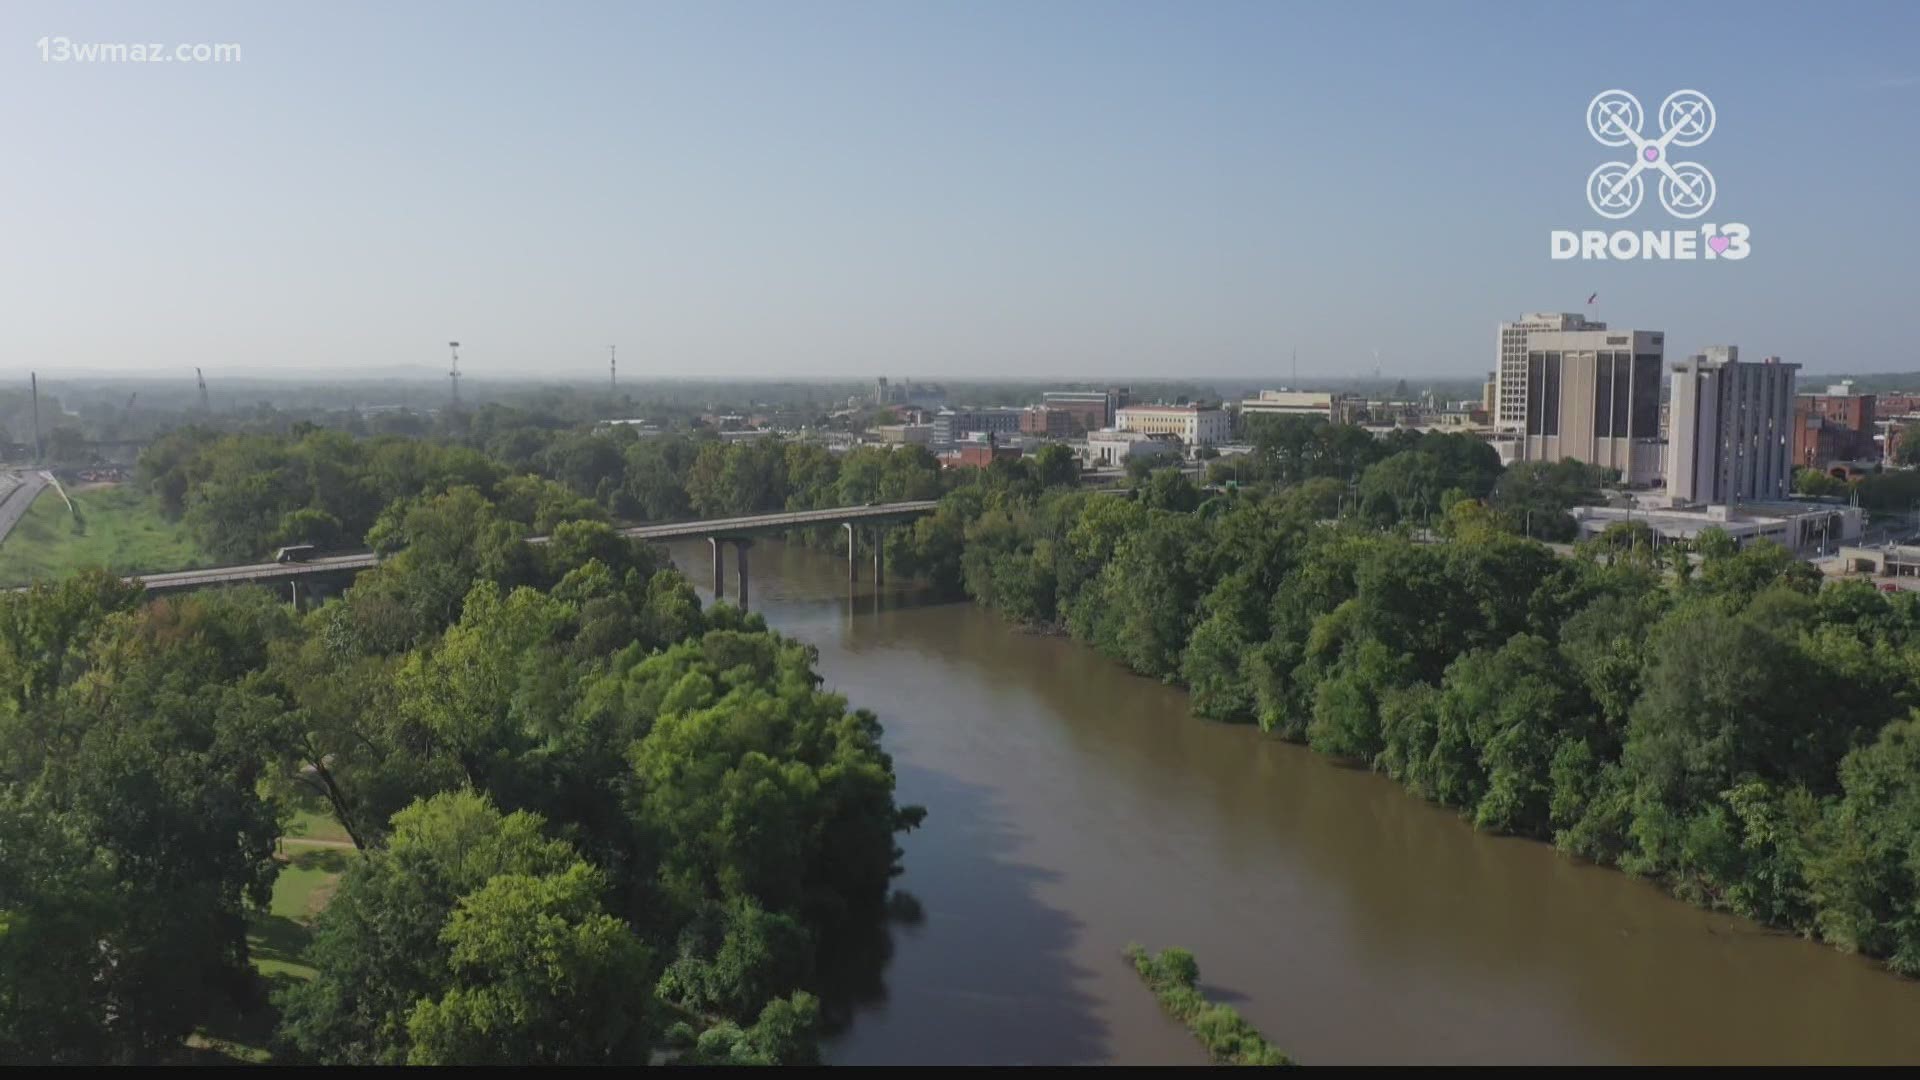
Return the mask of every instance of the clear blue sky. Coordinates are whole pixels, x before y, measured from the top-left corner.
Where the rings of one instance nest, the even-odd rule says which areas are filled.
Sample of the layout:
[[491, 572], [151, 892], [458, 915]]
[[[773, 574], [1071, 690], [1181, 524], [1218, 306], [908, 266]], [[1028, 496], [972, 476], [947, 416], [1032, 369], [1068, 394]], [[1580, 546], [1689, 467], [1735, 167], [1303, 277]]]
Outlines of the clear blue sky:
[[[1387, 372], [1472, 376], [1492, 367], [1495, 323], [1526, 310], [1577, 309], [1592, 291], [1610, 323], [1668, 330], [1672, 354], [1723, 341], [1825, 370], [1920, 370], [1911, 328], [1920, 233], [1920, 4], [991, 2], [93, 4], [69, 7], [10, 0], [0, 12], [0, 370], [301, 371], [442, 364], [451, 337], [475, 374], [597, 374], [618, 342], [624, 371], [692, 375], [1285, 375], [1294, 348], [1306, 373]], [[1549, 229], [1602, 227], [1582, 195], [1586, 173], [1610, 155], [1584, 132], [1586, 101], [1609, 86], [1632, 90], [1651, 111], [1670, 90], [1692, 86], [1715, 100], [1719, 128], [1693, 155], [1719, 179], [1712, 220], [1748, 223], [1755, 253], [1740, 264], [1551, 263]], [[42, 36], [85, 42], [237, 42], [240, 64], [121, 65], [41, 62]], [[1652, 204], [1622, 225], [1678, 225]]]

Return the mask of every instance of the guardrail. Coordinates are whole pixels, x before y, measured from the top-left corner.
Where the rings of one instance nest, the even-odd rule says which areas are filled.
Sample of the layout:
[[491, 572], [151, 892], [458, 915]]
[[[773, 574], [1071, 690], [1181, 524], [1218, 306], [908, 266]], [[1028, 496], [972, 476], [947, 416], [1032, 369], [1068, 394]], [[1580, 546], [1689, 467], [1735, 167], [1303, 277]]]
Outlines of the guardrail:
[[938, 505], [937, 500], [919, 500], [866, 506], [787, 512], [722, 519], [632, 527], [618, 531], [625, 537], [650, 540], [705, 536], [722, 533], [752, 531], [770, 531], [816, 524], [837, 524], [844, 521], [865, 520], [931, 513]]

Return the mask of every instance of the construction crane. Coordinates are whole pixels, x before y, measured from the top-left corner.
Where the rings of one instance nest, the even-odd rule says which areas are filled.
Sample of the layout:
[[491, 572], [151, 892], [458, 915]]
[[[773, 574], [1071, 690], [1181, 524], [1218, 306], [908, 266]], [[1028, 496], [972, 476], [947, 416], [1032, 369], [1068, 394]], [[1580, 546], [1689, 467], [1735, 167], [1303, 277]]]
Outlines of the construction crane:
[[452, 408], [458, 410], [460, 403], [459, 383], [460, 373], [458, 367], [458, 350], [460, 343], [452, 340], [449, 344], [452, 357], [449, 375], [451, 388]]
[[201, 368], [196, 367], [196, 378], [198, 386], [199, 404], [202, 412], [210, 413], [210, 405], [207, 388]]

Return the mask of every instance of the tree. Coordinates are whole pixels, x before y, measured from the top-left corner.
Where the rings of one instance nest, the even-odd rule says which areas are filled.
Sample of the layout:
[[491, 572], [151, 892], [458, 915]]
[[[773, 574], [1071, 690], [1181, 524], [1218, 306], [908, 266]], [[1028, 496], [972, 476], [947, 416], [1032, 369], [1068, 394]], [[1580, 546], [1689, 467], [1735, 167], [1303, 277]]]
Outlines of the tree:
[[1567, 512], [1574, 506], [1595, 504], [1602, 500], [1601, 487], [1604, 477], [1600, 468], [1567, 458], [1553, 463], [1534, 461], [1516, 462], [1502, 473], [1493, 490], [1492, 505], [1505, 516], [1511, 531], [1524, 533], [1533, 538], [1554, 541], [1570, 541], [1577, 535], [1577, 527]]
[[[84, 933], [88, 945], [72, 958], [96, 1016], [75, 1019], [99, 1041], [90, 1047], [48, 1046], [35, 1056], [134, 1062], [156, 1061], [220, 1001], [244, 1001], [251, 986], [244, 917], [247, 905], [265, 905], [277, 867], [271, 857], [277, 825], [275, 809], [261, 793], [266, 753], [262, 714], [242, 677], [263, 662], [268, 643], [291, 629], [286, 609], [259, 593], [243, 592], [162, 599], [100, 619], [82, 653], [86, 676], [0, 708], [0, 802], [11, 817], [26, 890], [0, 899], [8, 913], [0, 932], [28, 970], [35, 970], [46, 943]], [[65, 586], [27, 599], [77, 600], [85, 591]], [[66, 1000], [58, 980], [46, 987], [51, 1000]], [[83, 883], [97, 892], [84, 899], [72, 894]]]
[[1436, 744], [1428, 775], [1429, 789], [1439, 800], [1470, 809], [1479, 828], [1541, 836], [1547, 832], [1555, 783], [1551, 768], [1562, 743], [1584, 739], [1591, 722], [1587, 703], [1567, 677], [1563, 660], [1547, 641], [1523, 633], [1496, 650], [1470, 652], [1449, 667], [1437, 706]]
[[1050, 488], [1062, 487], [1069, 488], [1077, 486], [1079, 482], [1079, 464], [1072, 451], [1065, 445], [1058, 443], [1050, 443], [1028, 459], [1037, 480], [1043, 487]]
[[797, 990], [813, 971], [813, 937], [796, 917], [764, 911], [748, 897], [738, 897], [703, 913], [682, 937], [682, 954], [661, 976], [658, 992], [664, 1000], [697, 1013], [717, 1013], [743, 1022], [751, 1019], [764, 1004]]
[[1823, 824], [1821, 850], [1811, 858], [1808, 872], [1816, 923], [1822, 938], [1841, 947], [1887, 957], [1889, 966], [1906, 975], [1920, 974], [1920, 912], [1916, 911], [1915, 898], [1920, 892], [1920, 764], [1920, 717], [1909, 717], [1887, 725], [1872, 745], [1853, 751], [1839, 770], [1844, 794]]
[[544, 836], [545, 821], [525, 812], [502, 815], [484, 795], [454, 791], [423, 800], [394, 816], [388, 846], [349, 867], [332, 902], [319, 918], [307, 959], [318, 972], [313, 980], [295, 985], [281, 995], [283, 1021], [278, 1037], [283, 1051], [299, 1060], [339, 1064], [401, 1064], [413, 1050], [410, 1023], [418, 1003], [438, 999], [456, 984], [446, 926], [459, 900], [502, 876], [544, 877], [567, 872], [578, 860], [568, 844]]
[[540, 875], [500, 874], [460, 899], [439, 937], [448, 951], [448, 982], [438, 997], [418, 1001], [408, 1018], [409, 1063], [419, 1065], [642, 1064], [648, 1057], [648, 952], [625, 924], [600, 908], [606, 877], [582, 861], [559, 872]]
[[115, 904], [110, 860], [87, 843], [72, 824], [11, 794], [0, 794], [0, 1058], [16, 1063], [68, 1064], [107, 1063], [143, 1057], [146, 1039], [114, 1022], [111, 957], [98, 947], [121, 919]]
[[1200, 493], [1180, 470], [1171, 468], [1164, 468], [1153, 471], [1138, 486], [1139, 500], [1146, 508], [1184, 513], [1192, 512], [1199, 505]]
[[1793, 478], [1793, 487], [1796, 493], [1816, 497], [1837, 496], [1844, 495], [1848, 489], [1848, 483], [1820, 469], [1796, 469]]

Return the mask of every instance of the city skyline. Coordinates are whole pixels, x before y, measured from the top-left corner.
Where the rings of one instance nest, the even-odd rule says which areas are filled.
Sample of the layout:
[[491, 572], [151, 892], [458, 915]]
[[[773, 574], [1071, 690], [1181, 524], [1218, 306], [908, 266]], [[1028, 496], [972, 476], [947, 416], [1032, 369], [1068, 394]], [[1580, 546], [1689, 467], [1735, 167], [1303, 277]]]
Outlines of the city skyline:
[[[30, 4], [9, 11], [0, 131], [25, 163], [6, 178], [10, 253], [0, 277], [17, 310], [0, 331], [0, 366], [60, 374], [163, 373], [199, 366], [266, 376], [435, 368], [455, 338], [470, 377], [605, 380], [608, 343], [621, 346], [621, 377], [1180, 378], [1281, 382], [1336, 378], [1473, 379], [1494, 368], [1497, 324], [1531, 311], [1573, 311], [1611, 324], [1662, 327], [1680, 351], [1731, 341], [1821, 374], [1920, 370], [1896, 319], [1905, 250], [1920, 241], [1902, 186], [1920, 160], [1898, 133], [1920, 94], [1920, 72], [1898, 43], [1914, 40], [1920, 16], [1900, 4], [1857, 5], [1843, 24], [1785, 5], [1621, 5], [1604, 22], [1576, 7], [1132, 4], [883, 8], [860, 5], [580, 5], [561, 17], [508, 7], [338, 5], [320, 13], [213, 3], [175, 14], [119, 4], [74, 11]], [[1698, 154], [1719, 180], [1715, 217], [1752, 227], [1754, 255], [1737, 263], [1551, 261], [1548, 230], [1676, 225], [1657, 205], [1612, 224], [1589, 211], [1580, 182], [1607, 155], [1581, 124], [1590, 98], [1616, 86], [1653, 105], [1683, 86], [1712, 94], [1719, 128]], [[46, 34], [78, 41], [234, 42], [245, 50], [239, 63], [143, 65], [47, 62], [33, 47]]]

